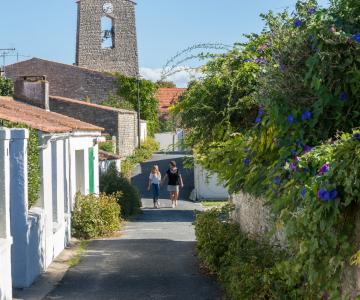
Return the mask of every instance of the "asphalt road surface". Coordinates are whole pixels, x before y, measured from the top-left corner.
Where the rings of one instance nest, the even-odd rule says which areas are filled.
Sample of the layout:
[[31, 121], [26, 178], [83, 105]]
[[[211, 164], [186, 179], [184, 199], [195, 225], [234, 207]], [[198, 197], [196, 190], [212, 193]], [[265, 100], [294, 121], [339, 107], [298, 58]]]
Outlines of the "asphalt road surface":
[[[158, 155], [154, 156], [152, 160], [142, 164], [132, 182], [138, 186], [143, 196], [143, 213], [127, 224], [123, 229], [121, 236], [117, 238], [96, 240], [90, 243], [79, 264], [69, 270], [58, 287], [49, 294], [46, 299], [67, 299], [71, 300], [84, 299], [155, 300], [159, 299], [184, 300], [214, 300], [221, 299], [221, 294], [215, 279], [201, 273], [198, 261], [195, 255], [195, 237], [193, 225], [195, 209], [201, 210], [201, 205], [183, 200], [179, 201], [179, 206], [172, 210], [170, 201], [166, 199], [168, 194], [163, 187], [161, 194], [161, 209], [152, 209], [152, 200], [146, 189], [146, 183], [152, 164], [158, 164], [162, 173], [166, 171], [169, 161], [176, 159], [182, 169], [181, 163], [182, 155]], [[191, 191], [193, 183], [193, 175], [191, 171], [181, 170], [186, 187], [181, 194], [181, 199], [186, 199]]]

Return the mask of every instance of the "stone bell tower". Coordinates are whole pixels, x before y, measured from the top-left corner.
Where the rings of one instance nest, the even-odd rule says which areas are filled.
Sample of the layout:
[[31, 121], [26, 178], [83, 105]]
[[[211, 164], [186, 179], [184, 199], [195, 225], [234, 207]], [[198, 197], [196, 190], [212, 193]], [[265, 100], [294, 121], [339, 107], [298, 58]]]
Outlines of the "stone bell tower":
[[76, 66], [83, 67], [104, 72], [118, 72], [131, 77], [135, 77], [139, 73], [135, 13], [135, 2], [131, 0], [77, 0], [78, 10], [77, 35], [76, 56]]

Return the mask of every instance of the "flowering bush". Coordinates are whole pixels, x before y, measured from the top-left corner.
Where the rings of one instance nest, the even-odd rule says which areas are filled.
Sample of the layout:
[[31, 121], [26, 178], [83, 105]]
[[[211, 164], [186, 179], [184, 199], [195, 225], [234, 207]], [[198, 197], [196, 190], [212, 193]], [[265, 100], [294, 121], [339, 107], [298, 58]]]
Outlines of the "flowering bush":
[[[193, 147], [196, 158], [206, 168], [218, 173], [232, 192], [241, 191], [267, 198], [274, 213], [276, 229], [282, 228], [288, 241], [291, 255], [278, 264], [276, 270], [289, 289], [293, 290], [293, 296], [302, 299], [340, 298], [342, 271], [353, 251], [349, 239], [352, 228], [350, 221], [352, 208], [359, 201], [360, 189], [358, 177], [360, 170], [359, 150], [360, 102], [360, 60], [360, 8], [357, 0], [333, 0], [329, 8], [320, 8], [314, 0], [298, 1], [295, 13], [290, 15], [286, 12], [276, 15], [272, 13], [263, 16], [267, 25], [261, 36], [249, 35], [249, 42], [208, 64], [205, 68], [205, 78], [191, 85], [189, 91], [184, 94], [177, 111], [187, 132], [188, 144]], [[234, 51], [241, 60], [234, 60]], [[242, 77], [251, 79], [238, 81]], [[347, 132], [340, 136], [338, 132]]]
[[112, 234], [120, 229], [120, 207], [117, 202], [117, 198], [121, 195], [119, 193], [111, 195], [100, 194], [99, 196], [93, 195], [89, 195], [85, 196], [78, 193], [76, 197], [74, 210], [72, 214], [72, 229], [74, 237], [85, 239], [89, 239], [103, 236], [107, 236]]

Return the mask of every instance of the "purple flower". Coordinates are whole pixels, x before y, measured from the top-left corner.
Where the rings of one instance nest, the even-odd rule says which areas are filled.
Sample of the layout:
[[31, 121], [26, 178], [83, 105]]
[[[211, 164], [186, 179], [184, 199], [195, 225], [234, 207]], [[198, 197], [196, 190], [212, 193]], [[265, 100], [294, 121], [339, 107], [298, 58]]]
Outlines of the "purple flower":
[[319, 189], [317, 194], [318, 198], [324, 201], [328, 201], [330, 198], [330, 194], [327, 190], [323, 189]]
[[258, 112], [258, 116], [263, 116], [265, 112], [264, 109], [265, 108], [260, 108]]
[[317, 194], [318, 198], [325, 202], [329, 200], [334, 200], [338, 197], [338, 193], [336, 189], [331, 190], [330, 192], [325, 189], [319, 189]]
[[312, 34], [311, 33], [308, 37], [308, 40], [311, 41], [316, 37]]
[[302, 23], [303, 22], [299, 19], [296, 19], [294, 25], [295, 23], [295, 27], [297, 28], [301, 27]]
[[343, 91], [341, 91], [339, 95], [339, 97], [341, 101], [345, 101], [349, 99], [348, 98], [347, 94]]
[[294, 117], [291, 115], [290, 114], [287, 118], [287, 119], [289, 123], [293, 123], [294, 121]]
[[261, 123], [261, 118], [259, 117], [257, 117], [255, 121], [256, 125], [257, 124]]
[[296, 152], [293, 148], [291, 151], [291, 155], [294, 157], [296, 154]]
[[355, 133], [354, 135], [353, 133], [353, 137], [352, 135], [353, 139], [360, 141], [360, 133]]
[[295, 158], [295, 161], [299, 162], [298, 161], [300, 160], [298, 156], [295, 156], [294, 160]]
[[305, 154], [311, 151], [312, 149], [313, 148], [307, 145], [304, 145], [304, 154]]
[[305, 111], [302, 115], [301, 117], [302, 121], [304, 121], [310, 119], [311, 119], [312, 115], [313, 114], [309, 111]]
[[291, 162], [289, 166], [290, 170], [295, 171], [297, 167], [296, 163], [293, 162], [292, 164]]
[[315, 7], [311, 7], [308, 12], [310, 13], [308, 14], [314, 14], [316, 12], [316, 8]]
[[245, 64], [246, 63], [251, 62], [253, 61], [250, 59], [244, 59]]
[[338, 194], [337, 190], [336, 189], [332, 189], [334, 190], [330, 191], [330, 195], [329, 196], [331, 200], [335, 200], [337, 198]]
[[250, 163], [250, 159], [249, 158], [245, 158], [243, 161], [243, 163], [245, 166], [249, 166]]
[[278, 175], [276, 178], [275, 176], [275, 183], [278, 185], [282, 184], [281, 183], [281, 179]]
[[308, 191], [304, 188], [303, 188], [300, 193], [302, 198], [304, 198], [307, 192]]
[[283, 64], [280, 65], [280, 70], [281, 72], [285, 72], [286, 68], [287, 67]]
[[323, 174], [329, 171], [329, 165], [330, 164], [327, 163], [323, 164], [321, 168], [320, 168], [318, 173], [321, 174]]
[[358, 43], [360, 43], [360, 33], [357, 33], [353, 35], [353, 40]]
[[256, 63], [261, 64], [266, 62], [266, 59], [262, 57], [261, 58], [257, 58], [255, 61]]

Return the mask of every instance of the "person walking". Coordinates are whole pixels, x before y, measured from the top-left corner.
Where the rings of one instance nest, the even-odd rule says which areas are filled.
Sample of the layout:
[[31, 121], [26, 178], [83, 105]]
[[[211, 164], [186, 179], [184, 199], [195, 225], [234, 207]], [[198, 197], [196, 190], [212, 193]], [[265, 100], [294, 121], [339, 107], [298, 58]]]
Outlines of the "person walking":
[[160, 208], [159, 195], [161, 178], [161, 174], [157, 165], [154, 165], [149, 176], [148, 191], [149, 189], [149, 192], [152, 187], [153, 198], [154, 208]]
[[170, 193], [170, 199], [172, 203], [173, 208], [177, 206], [178, 202], [180, 187], [183, 188], [184, 184], [183, 185], [183, 180], [175, 161], [171, 161], [169, 165], [169, 168], [164, 177], [162, 181], [162, 185], [166, 180], [167, 179], [168, 180], [168, 184], [167, 189]]

